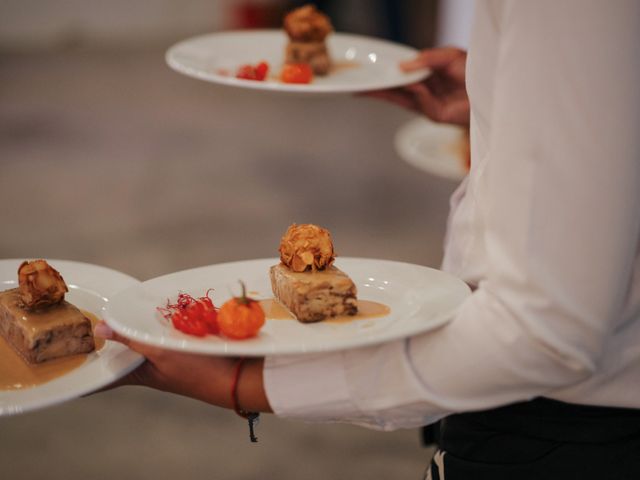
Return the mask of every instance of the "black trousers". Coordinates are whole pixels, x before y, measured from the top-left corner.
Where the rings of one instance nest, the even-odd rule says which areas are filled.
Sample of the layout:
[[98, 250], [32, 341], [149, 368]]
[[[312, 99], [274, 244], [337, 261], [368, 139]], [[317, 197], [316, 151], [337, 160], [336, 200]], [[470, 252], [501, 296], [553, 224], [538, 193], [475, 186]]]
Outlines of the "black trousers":
[[452, 415], [441, 421], [435, 434], [433, 428], [425, 431], [426, 440], [431, 435], [436, 437], [438, 450], [425, 475], [434, 480], [572, 480], [640, 480], [640, 410], [576, 405], [543, 398], [485, 411]]

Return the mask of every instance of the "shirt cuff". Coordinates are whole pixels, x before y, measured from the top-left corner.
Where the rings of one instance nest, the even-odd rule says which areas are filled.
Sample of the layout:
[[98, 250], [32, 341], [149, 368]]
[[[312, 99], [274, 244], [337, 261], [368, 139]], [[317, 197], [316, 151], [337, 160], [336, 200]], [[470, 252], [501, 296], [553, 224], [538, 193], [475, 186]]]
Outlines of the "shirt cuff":
[[327, 354], [265, 357], [263, 377], [265, 391], [271, 407], [275, 414], [281, 417], [311, 422], [356, 422], [362, 415], [351, 397], [347, 382], [343, 352]]

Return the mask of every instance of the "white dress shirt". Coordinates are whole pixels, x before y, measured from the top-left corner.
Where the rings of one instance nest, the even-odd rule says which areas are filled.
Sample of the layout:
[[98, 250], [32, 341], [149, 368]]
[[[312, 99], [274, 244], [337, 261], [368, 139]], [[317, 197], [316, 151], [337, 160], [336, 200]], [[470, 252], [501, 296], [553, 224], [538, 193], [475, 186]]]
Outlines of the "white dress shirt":
[[478, 3], [467, 66], [467, 87], [472, 106], [471, 123], [472, 166], [470, 174], [452, 197], [443, 268], [477, 287], [449, 324], [437, 331], [377, 346], [329, 354], [266, 358], [264, 374], [266, 393], [276, 415], [310, 421], [342, 421], [380, 429], [410, 428], [428, 424], [451, 413], [484, 409], [541, 396], [581, 404], [640, 408], [640, 1], [544, 0], [540, 1], [483, 1]]

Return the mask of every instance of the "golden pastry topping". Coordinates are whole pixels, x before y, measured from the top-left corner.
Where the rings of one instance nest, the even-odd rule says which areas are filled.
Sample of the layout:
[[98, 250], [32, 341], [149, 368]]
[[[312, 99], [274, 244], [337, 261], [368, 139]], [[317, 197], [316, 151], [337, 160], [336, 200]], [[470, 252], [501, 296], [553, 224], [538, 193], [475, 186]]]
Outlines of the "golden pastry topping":
[[316, 9], [314, 5], [309, 4], [298, 8], [287, 14], [284, 19], [284, 29], [292, 40], [306, 42], [322, 42], [333, 29], [329, 18], [325, 15]]
[[18, 270], [19, 290], [21, 299], [25, 307], [32, 308], [40, 308], [49, 305], [56, 304], [64, 300], [65, 294], [68, 290], [67, 286], [59, 272], [53, 268], [44, 260], [25, 261], [21, 264]]
[[279, 249], [281, 262], [295, 272], [303, 272], [309, 270], [313, 271], [322, 270], [331, 265], [335, 258], [332, 240], [329, 231], [313, 224], [293, 224], [287, 230], [281, 240]]

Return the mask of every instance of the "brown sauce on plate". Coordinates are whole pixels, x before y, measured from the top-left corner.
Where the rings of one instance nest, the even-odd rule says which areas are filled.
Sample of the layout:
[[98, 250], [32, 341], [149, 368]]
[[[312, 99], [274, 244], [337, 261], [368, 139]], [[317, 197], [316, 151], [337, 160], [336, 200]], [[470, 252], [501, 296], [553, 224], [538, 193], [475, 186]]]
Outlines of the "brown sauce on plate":
[[360, 67], [362, 65], [358, 62], [354, 61], [348, 61], [339, 61], [333, 62], [330, 68], [329, 75], [342, 71]]
[[[379, 317], [388, 315], [390, 312], [390, 307], [381, 303], [365, 300], [357, 300], [358, 312], [356, 315], [343, 315], [325, 319], [321, 323], [346, 323], [354, 321]], [[266, 319], [281, 320], [295, 320], [294, 316], [290, 313], [288, 309], [275, 299], [268, 299], [259, 301], [265, 313]]]
[[[47, 361], [40, 364], [30, 364], [24, 361], [20, 355], [8, 344], [4, 338], [0, 337], [0, 390], [16, 390], [30, 388], [42, 384], [59, 377], [81, 366], [89, 354], [80, 354]], [[94, 326], [98, 321], [97, 316], [82, 309], [83, 314], [90, 319]], [[104, 339], [95, 337], [96, 351], [104, 347]]]

